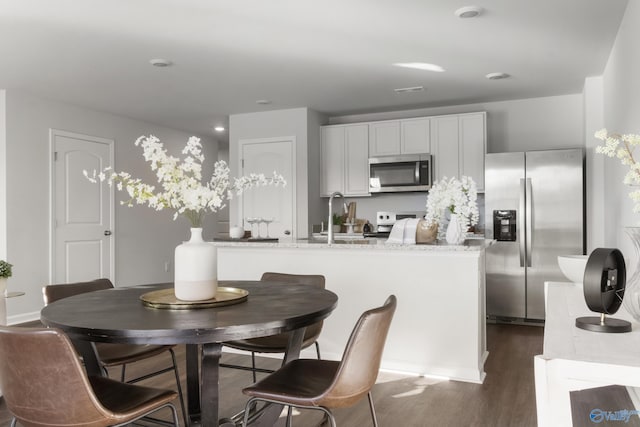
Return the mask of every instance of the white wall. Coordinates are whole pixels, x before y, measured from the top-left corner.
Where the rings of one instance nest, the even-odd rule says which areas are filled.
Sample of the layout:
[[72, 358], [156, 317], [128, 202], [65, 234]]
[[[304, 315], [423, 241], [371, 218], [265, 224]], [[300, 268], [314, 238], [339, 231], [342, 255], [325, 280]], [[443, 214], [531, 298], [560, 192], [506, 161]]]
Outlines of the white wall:
[[308, 160], [307, 164], [308, 176], [308, 194], [309, 204], [308, 208], [309, 224], [317, 224], [326, 219], [328, 212], [328, 208], [325, 199], [320, 198], [320, 157], [321, 145], [320, 126], [326, 123], [327, 117], [312, 110], [308, 110]]
[[[604, 126], [611, 131], [622, 133], [640, 133], [640, 72], [640, 51], [637, 44], [640, 39], [640, 1], [630, 1], [628, 5], [603, 75], [604, 99]], [[618, 247], [626, 255], [628, 268], [634, 266], [637, 260], [629, 238], [625, 235], [624, 226], [640, 226], [640, 214], [632, 214], [633, 203], [627, 196], [631, 188], [622, 184], [622, 179], [628, 168], [622, 166], [617, 159], [606, 159], [604, 173], [601, 177], [605, 184], [605, 213], [603, 226], [605, 234], [607, 246]], [[635, 157], [639, 158], [640, 154], [636, 152]], [[593, 135], [587, 135], [588, 140]]]
[[[483, 111], [487, 111], [487, 152], [505, 152], [584, 147], [584, 110], [582, 94], [568, 95], [463, 105], [369, 114], [333, 117], [328, 120], [332, 124], [349, 123], [415, 117]], [[402, 212], [425, 211], [426, 193], [406, 193], [349, 199], [357, 203], [357, 218], [369, 219], [375, 226], [375, 212], [380, 211], [398, 211]], [[480, 224], [484, 224], [484, 199], [481, 195], [478, 202], [481, 213]]]
[[595, 153], [595, 147], [600, 141], [593, 137], [594, 133], [604, 126], [603, 91], [603, 77], [590, 77], [585, 79], [584, 94], [586, 167], [586, 187], [587, 231], [587, 253], [590, 253], [593, 249], [606, 246], [605, 230], [602, 226], [605, 216], [606, 196], [605, 185], [603, 178], [605, 169], [605, 156]]
[[[9, 322], [22, 321], [34, 316], [38, 317], [42, 304], [41, 287], [49, 283], [49, 184], [50, 164], [49, 129], [52, 128], [111, 139], [115, 140], [115, 169], [126, 171], [152, 182], [155, 178], [142, 157], [140, 148], [132, 144], [142, 134], [155, 134], [174, 155], [181, 155], [181, 150], [190, 134], [139, 121], [39, 98], [9, 89], [6, 93], [7, 165], [7, 204], [6, 208], [7, 256], [14, 265], [14, 275], [9, 283], [10, 289], [26, 291], [26, 296], [9, 300]], [[115, 277], [116, 286], [127, 286], [144, 283], [171, 281], [173, 276], [173, 252], [176, 245], [188, 238], [189, 223], [183, 219], [173, 222], [171, 212], [157, 212], [142, 206], [127, 208], [116, 203], [114, 236], [116, 240]], [[209, 138], [202, 138], [209, 169], [217, 156], [217, 145]], [[209, 217], [205, 226], [207, 238], [215, 233], [215, 217]], [[168, 260], [172, 266], [169, 272], [164, 272], [164, 264]], [[121, 194], [116, 194], [116, 201], [123, 199]]]
[[6, 102], [6, 90], [0, 90], [0, 259], [7, 260], [7, 230], [6, 215], [7, 193], [7, 185], [6, 180], [7, 176], [6, 161], [6, 110], [5, 106]]
[[[308, 161], [309, 127], [308, 123], [310, 116], [307, 108], [292, 109], [231, 115], [229, 119], [229, 155], [232, 174], [239, 175], [237, 162], [239, 157], [238, 144], [240, 140], [277, 137], [289, 137], [294, 136], [296, 140], [296, 162], [297, 166], [296, 175], [297, 233], [298, 237], [305, 237], [309, 229], [308, 215], [309, 199], [309, 180], [307, 168]], [[237, 203], [232, 201], [229, 212], [232, 224], [240, 219]]]

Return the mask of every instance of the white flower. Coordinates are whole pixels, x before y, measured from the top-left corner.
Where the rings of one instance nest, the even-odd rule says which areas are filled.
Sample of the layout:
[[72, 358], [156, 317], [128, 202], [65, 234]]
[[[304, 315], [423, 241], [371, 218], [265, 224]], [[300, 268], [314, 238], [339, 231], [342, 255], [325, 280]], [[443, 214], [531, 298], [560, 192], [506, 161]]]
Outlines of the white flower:
[[[629, 170], [626, 174], [623, 180], [623, 184], [627, 185], [636, 186], [640, 185], [640, 165], [635, 160], [633, 155], [636, 146], [640, 145], [640, 135], [634, 134], [619, 134], [615, 133], [609, 134], [607, 129], [601, 129], [594, 134], [595, 138], [604, 141], [604, 145], [600, 145], [595, 148], [595, 152], [603, 154], [609, 157], [617, 157], [623, 165], [629, 166]], [[634, 190], [629, 193], [629, 198], [634, 202], [633, 213], [640, 213], [640, 190]]]
[[477, 187], [473, 179], [467, 176], [462, 176], [460, 180], [454, 177], [450, 179], [443, 177], [443, 179], [434, 183], [427, 198], [425, 219], [429, 225], [440, 222], [444, 216], [445, 210], [449, 210], [453, 214], [458, 214], [462, 222], [468, 226], [477, 224], [479, 220], [479, 213], [477, 205]]
[[168, 155], [162, 144], [156, 136], [139, 136], [134, 145], [143, 147], [144, 160], [150, 163], [151, 170], [155, 171], [157, 182], [163, 191], [155, 192], [155, 186], [147, 184], [125, 172], [105, 174], [112, 168], [106, 168], [101, 173], [83, 171], [84, 176], [91, 182], [106, 181], [111, 185], [115, 185], [119, 191], [126, 190], [130, 198], [120, 204], [131, 207], [134, 203], [146, 205], [158, 211], [166, 208], [175, 210], [174, 221], [180, 215], [186, 216], [191, 222], [193, 227], [201, 227], [203, 215], [209, 212], [215, 212], [225, 207], [225, 200], [230, 199], [233, 193], [240, 194], [245, 190], [257, 186], [286, 184], [284, 178], [275, 172], [269, 179], [262, 174], [251, 174], [247, 177], [235, 178], [232, 185], [229, 178], [230, 170], [225, 161], [217, 161], [214, 166], [214, 171], [209, 182], [203, 183], [201, 174], [204, 157], [199, 137], [190, 137], [182, 153], [187, 156], [182, 160]]

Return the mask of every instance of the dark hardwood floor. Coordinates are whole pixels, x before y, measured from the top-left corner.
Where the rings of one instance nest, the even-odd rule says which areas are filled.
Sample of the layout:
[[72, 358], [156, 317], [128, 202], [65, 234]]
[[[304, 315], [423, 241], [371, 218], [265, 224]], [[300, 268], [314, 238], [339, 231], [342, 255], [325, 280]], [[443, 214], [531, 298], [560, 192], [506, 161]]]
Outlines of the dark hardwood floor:
[[[533, 363], [533, 356], [542, 353], [543, 339], [543, 328], [535, 326], [501, 325], [489, 324], [487, 328], [489, 355], [486, 365], [487, 376], [483, 385], [416, 377], [408, 377], [382, 372], [373, 391], [379, 425], [390, 427], [464, 426], [495, 427], [519, 427], [536, 426], [536, 414]], [[221, 369], [221, 389], [220, 410], [221, 416], [229, 416], [243, 409], [246, 400], [240, 390], [251, 382], [251, 372], [226, 369]], [[335, 411], [338, 427], [372, 426], [366, 398], [354, 407]], [[316, 426], [322, 418], [318, 411], [295, 411], [294, 427]], [[170, 373], [144, 382], [148, 385], [170, 388], [175, 384]], [[153, 365], [168, 362], [164, 360], [143, 362], [127, 369], [133, 375]], [[235, 363], [249, 363], [249, 356], [224, 354], [223, 361]], [[9, 426], [10, 418], [5, 403], [0, 401], [0, 426]], [[278, 363], [275, 359], [258, 358], [259, 367], [276, 368]], [[180, 360], [184, 383], [184, 347], [179, 347], [177, 353]], [[276, 425], [284, 427], [284, 418]]]

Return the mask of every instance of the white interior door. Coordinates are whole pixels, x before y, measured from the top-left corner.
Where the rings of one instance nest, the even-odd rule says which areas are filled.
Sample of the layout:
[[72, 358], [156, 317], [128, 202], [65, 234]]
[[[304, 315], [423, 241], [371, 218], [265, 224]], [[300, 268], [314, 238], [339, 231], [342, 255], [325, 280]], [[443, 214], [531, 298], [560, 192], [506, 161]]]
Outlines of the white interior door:
[[51, 130], [51, 144], [53, 152], [52, 185], [52, 283], [65, 283], [91, 280], [103, 277], [113, 278], [113, 191], [108, 185], [91, 183], [83, 175], [83, 170], [91, 171], [95, 170], [99, 171], [113, 164], [113, 141], [66, 132]]
[[[252, 173], [263, 173], [267, 176], [271, 176], [275, 171], [282, 175], [288, 184], [284, 187], [276, 186], [259, 187], [245, 191], [241, 198], [239, 211], [242, 216], [240, 224], [244, 223], [245, 229], [252, 228], [245, 220], [251, 217], [259, 217], [273, 220], [268, 229], [268, 237], [287, 238], [296, 238], [295, 208], [295, 181], [294, 142], [292, 137], [284, 138], [249, 140], [240, 140], [241, 166], [241, 172], [243, 176]], [[260, 224], [260, 237], [267, 237], [267, 224]], [[253, 225], [253, 231], [257, 231], [259, 225]]]

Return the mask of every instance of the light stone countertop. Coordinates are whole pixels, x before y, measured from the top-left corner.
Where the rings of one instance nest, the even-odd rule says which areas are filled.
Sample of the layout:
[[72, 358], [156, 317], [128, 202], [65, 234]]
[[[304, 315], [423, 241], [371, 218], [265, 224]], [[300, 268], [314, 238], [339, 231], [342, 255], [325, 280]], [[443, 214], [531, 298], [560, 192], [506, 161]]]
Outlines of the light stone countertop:
[[325, 249], [329, 250], [334, 249], [360, 250], [365, 249], [386, 251], [390, 250], [411, 251], [434, 251], [457, 252], [478, 252], [483, 250], [492, 244], [495, 240], [485, 239], [468, 239], [461, 245], [450, 245], [443, 241], [439, 241], [434, 244], [387, 244], [386, 239], [370, 238], [362, 238], [356, 239], [355, 238], [340, 240], [330, 245], [319, 240], [311, 239], [301, 239], [289, 241], [271, 242], [257, 242], [225, 240], [214, 240], [213, 242], [216, 246], [227, 247], [293, 248], [310, 249]]

